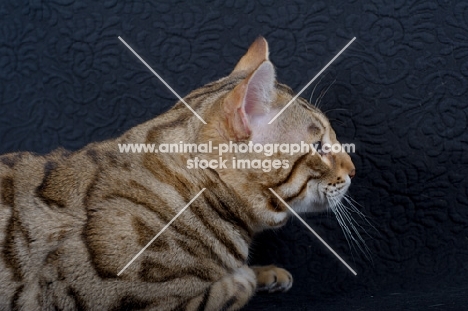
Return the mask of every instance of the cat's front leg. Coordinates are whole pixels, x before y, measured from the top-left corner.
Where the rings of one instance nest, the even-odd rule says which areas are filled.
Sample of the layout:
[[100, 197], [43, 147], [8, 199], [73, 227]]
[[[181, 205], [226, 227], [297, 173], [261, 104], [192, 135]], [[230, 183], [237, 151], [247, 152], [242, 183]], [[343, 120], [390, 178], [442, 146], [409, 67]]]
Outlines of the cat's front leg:
[[286, 292], [292, 287], [293, 281], [292, 275], [286, 270], [272, 265], [267, 266], [256, 266], [250, 267], [255, 273], [257, 280], [257, 292], [267, 292], [271, 293], [276, 292]]
[[257, 284], [256, 280], [256, 276], [253, 270], [246, 265], [244, 265], [231, 274], [225, 276], [216, 282], [215, 282], [200, 295], [190, 300], [190, 301], [183, 309], [193, 311], [197, 310], [212, 311], [230, 311], [239, 310], [248, 302], [255, 292]]

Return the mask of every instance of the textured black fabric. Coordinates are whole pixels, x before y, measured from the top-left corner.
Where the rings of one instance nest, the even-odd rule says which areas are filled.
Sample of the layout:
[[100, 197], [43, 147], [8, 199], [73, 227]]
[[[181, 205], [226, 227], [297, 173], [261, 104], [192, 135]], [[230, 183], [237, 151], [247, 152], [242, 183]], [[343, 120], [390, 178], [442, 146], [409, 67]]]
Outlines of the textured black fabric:
[[[60, 146], [75, 150], [91, 142], [117, 136], [133, 126], [157, 115], [173, 105], [176, 99], [116, 37], [121, 35], [181, 96], [208, 82], [227, 75], [257, 35], [264, 35], [270, 43], [270, 57], [278, 71], [278, 79], [298, 91], [355, 35], [358, 39], [324, 74], [312, 97], [329, 116], [341, 142], [354, 142], [358, 148], [352, 158], [358, 171], [349, 192], [376, 228], [372, 229], [356, 215], [372, 255], [369, 262], [360, 252], [350, 249], [333, 214], [305, 215], [305, 219], [359, 273], [355, 277], [336, 260], [298, 220], [292, 220], [282, 229], [259, 236], [253, 249], [252, 261], [256, 263], [275, 263], [288, 269], [295, 278], [294, 287], [287, 294], [259, 295], [245, 308], [250, 310], [463, 310], [468, 303], [468, 244], [467, 151], [468, 1], [412, 0], [246, 1], [138, 1], [2, 0], [0, 7], [0, 153], [22, 150], [46, 153]], [[302, 96], [310, 98], [313, 85]]]

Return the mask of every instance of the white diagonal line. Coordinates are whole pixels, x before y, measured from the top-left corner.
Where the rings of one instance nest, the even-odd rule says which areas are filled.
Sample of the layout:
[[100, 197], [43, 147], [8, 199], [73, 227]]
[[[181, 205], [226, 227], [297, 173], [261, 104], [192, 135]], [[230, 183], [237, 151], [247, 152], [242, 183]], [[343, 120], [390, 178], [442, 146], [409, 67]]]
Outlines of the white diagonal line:
[[184, 208], [180, 210], [170, 222], [166, 224], [154, 238], [148, 242], [148, 244], [138, 253], [133, 257], [131, 261], [127, 263], [127, 265], [116, 275], [119, 276], [145, 251], [165, 230], [192, 204], [195, 200], [206, 188], [203, 188]]
[[355, 275], [357, 275], [357, 273], [339, 256], [322, 238], [304, 221], [287, 203], [271, 188], [268, 189], [288, 208], [305, 226], [323, 243], [340, 261]]
[[186, 103], [184, 99], [179, 96], [170, 86], [170, 85], [166, 83], [164, 79], [159, 75], [130, 47], [125, 41], [125, 40], [118, 36], [119, 40], [121, 40], [124, 44], [141, 62], [159, 79], [176, 97], [187, 106], [187, 108], [191, 110], [194, 114], [197, 117], [205, 124], [207, 124], [202, 117], [198, 114]]
[[339, 56], [351, 45], [356, 38], [355, 36], [330, 62], [329, 61], [326, 65], [320, 72], [316, 74], [314, 78], [305, 86], [302, 89], [292, 100], [290, 100], [286, 106], [282, 108], [280, 112], [274, 117], [272, 119], [268, 124], [272, 124], [278, 116], [282, 113], [300, 96], [302, 92], [322, 74]]

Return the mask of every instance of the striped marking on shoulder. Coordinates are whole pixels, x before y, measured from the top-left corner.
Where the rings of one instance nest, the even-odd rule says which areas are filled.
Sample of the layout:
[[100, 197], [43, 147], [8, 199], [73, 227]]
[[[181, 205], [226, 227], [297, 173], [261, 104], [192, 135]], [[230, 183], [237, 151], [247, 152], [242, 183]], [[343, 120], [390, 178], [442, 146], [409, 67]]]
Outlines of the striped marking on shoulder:
[[197, 309], [197, 311], [205, 311], [206, 306], [210, 296], [211, 292], [212, 285], [210, 287], [206, 289], [201, 302]]
[[199, 248], [196, 241], [191, 240], [185, 238], [185, 237], [183, 238], [175, 238], [174, 241], [177, 245], [177, 246], [181, 248], [194, 258], [203, 258], [207, 254], [203, 253], [202, 248]]
[[7, 206], [12, 207], [14, 206], [14, 181], [12, 177], [8, 176], [1, 179], [0, 187], [2, 203]]
[[24, 285], [21, 285], [17, 287], [14, 294], [12, 298], [11, 305], [11, 310], [17, 311], [15, 310], [20, 310], [20, 308], [18, 305], [18, 301], [20, 296], [23, 291], [24, 287]]
[[3, 247], [2, 252], [4, 261], [6, 266], [10, 267], [13, 273], [13, 281], [21, 281], [23, 278], [23, 274], [21, 270], [21, 265], [19, 261], [17, 253], [15, 249], [15, 240], [14, 238], [15, 226], [13, 218], [11, 218], [6, 229], [6, 236]]
[[86, 187], [85, 193], [83, 199], [83, 204], [85, 208], [89, 208], [91, 199], [93, 196], [93, 191], [94, 191], [100, 177], [99, 169], [95, 170], [93, 177], [89, 182]]
[[61, 208], [65, 208], [65, 201], [57, 195], [54, 195], [56, 191], [52, 190], [53, 186], [51, 182], [51, 176], [58, 165], [58, 163], [54, 161], [47, 161], [44, 165], [44, 176], [40, 185], [36, 189], [36, 196], [49, 206], [56, 205]]
[[241, 208], [231, 199], [227, 198], [216, 192], [214, 187], [212, 188], [207, 184], [207, 191], [204, 196], [209, 206], [213, 208], [211, 209], [216, 212], [220, 219], [232, 224], [239, 229], [244, 237], [249, 241], [253, 234], [253, 231], [249, 225], [249, 219], [243, 215]]
[[[138, 242], [141, 247], [146, 246], [149, 241], [158, 233], [150, 227], [150, 226], [146, 224], [144, 220], [139, 217], [134, 217], [132, 221], [132, 225], [136, 232], [138, 236]], [[154, 240], [148, 248], [148, 250], [156, 252], [161, 252], [169, 250], [169, 243], [165, 239], [161, 238]]]
[[211, 282], [216, 280], [217, 274], [212, 271], [208, 265], [206, 266], [201, 263], [199, 265], [195, 266], [177, 267], [175, 270], [174, 267], [168, 267], [164, 265], [159, 262], [149, 259], [145, 259], [141, 264], [141, 268], [139, 272], [139, 275], [142, 280], [146, 282], [167, 282], [179, 279], [190, 277], [194, 277], [200, 280], [204, 281]]
[[142, 185], [134, 181], [130, 181], [127, 185], [123, 185], [114, 190], [112, 190], [103, 198], [107, 200], [115, 198], [119, 198], [124, 199], [134, 204], [145, 207], [150, 211], [157, 214], [158, 217], [164, 222], [168, 222], [175, 216], [175, 212], [163, 208], [166, 204], [161, 198], [151, 191]]
[[153, 302], [149, 300], [143, 300], [129, 295], [125, 295], [119, 299], [115, 306], [110, 308], [110, 311], [117, 311], [136, 310], [142, 310], [153, 305]]
[[100, 156], [98, 151], [92, 148], [88, 149], [85, 153], [87, 157], [89, 157], [94, 164], [99, 164], [100, 162]]
[[71, 297], [75, 304], [76, 310], [80, 311], [84, 311], [88, 310], [85, 300], [78, 292], [78, 291], [71, 286], [69, 286], [67, 290], [67, 294], [70, 298]]
[[110, 165], [114, 167], [118, 166], [118, 159], [117, 155], [113, 152], [107, 151], [109, 152], [105, 152], [105, 156], [107, 159]]
[[18, 162], [22, 159], [23, 153], [14, 153], [16, 154], [12, 154], [0, 156], [0, 162], [9, 167], [10, 168], [14, 168]]
[[237, 302], [237, 298], [236, 296], [232, 296], [231, 298], [227, 300], [225, 304], [224, 304], [220, 310], [229, 310], [229, 308], [230, 308]]
[[[105, 198], [106, 199], [120, 198], [128, 201], [134, 204], [142, 206], [158, 216], [163, 222], [168, 223], [176, 214], [176, 212], [166, 208], [167, 204], [158, 196], [153, 192], [135, 181], [130, 181], [129, 185], [120, 187], [116, 190], [109, 193]], [[211, 260], [222, 266], [224, 265], [223, 259], [218, 255], [212, 251], [212, 246], [200, 233], [184, 224], [179, 221], [174, 221], [168, 229], [177, 232], [181, 237], [175, 237], [176, 243], [184, 250], [195, 255], [195, 257], [205, 257], [209, 255]], [[193, 248], [192, 244], [197, 246]]]
[[160, 181], [173, 187], [182, 198], [186, 201], [190, 201], [193, 196], [192, 192], [193, 184], [188, 178], [181, 173], [174, 170], [169, 167], [167, 163], [164, 162], [160, 155], [152, 154], [145, 154], [143, 161], [143, 165]]
[[[194, 231], [190, 230], [183, 233], [186, 235], [180, 238], [175, 238], [174, 241], [179, 248], [184, 251], [195, 259], [200, 258], [205, 258], [206, 262], [212, 263], [219, 267], [225, 267], [224, 258], [220, 257], [217, 253], [213, 252], [211, 244], [207, 243], [205, 238]], [[191, 232], [193, 233], [189, 236], [188, 232]], [[175, 229], [179, 232], [178, 228]], [[198, 234], [195, 236], [192, 234]]]
[[213, 217], [213, 213], [209, 213], [210, 208], [204, 200], [203, 202], [195, 202], [190, 206], [190, 210], [208, 230], [212, 232], [214, 237], [220, 241], [226, 248], [229, 253], [233, 255], [235, 259], [241, 262], [245, 262], [248, 256], [242, 252], [233, 241], [231, 237], [226, 234], [226, 229], [222, 226], [215, 226], [212, 221]]

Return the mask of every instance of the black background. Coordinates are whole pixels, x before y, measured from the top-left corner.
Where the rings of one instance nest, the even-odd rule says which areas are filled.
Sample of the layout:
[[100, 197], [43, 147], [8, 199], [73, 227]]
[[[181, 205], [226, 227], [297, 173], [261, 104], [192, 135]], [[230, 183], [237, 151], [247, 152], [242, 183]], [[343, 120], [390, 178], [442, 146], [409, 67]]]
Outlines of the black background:
[[[270, 44], [270, 58], [277, 68], [278, 80], [298, 91], [355, 35], [358, 40], [326, 71], [312, 98], [313, 102], [331, 85], [319, 104], [331, 120], [341, 142], [354, 142], [358, 148], [352, 157], [358, 173], [349, 192], [376, 229], [359, 220], [361, 231], [372, 254], [372, 262], [349, 247], [333, 214], [305, 215], [305, 219], [359, 274], [354, 276], [297, 220], [291, 220], [285, 228], [260, 235], [253, 248], [252, 261], [256, 263], [275, 263], [289, 269], [295, 278], [295, 284], [289, 293], [256, 296], [245, 310], [463, 310], [468, 302], [468, 247], [467, 151], [468, 1], [431, 0], [425, 1], [372, 0], [290, 1], [215, 1], [199, 2], [163, 1], [153, 2], [42, 0], [0, 1], [0, 153], [24, 150], [45, 153], [61, 146], [74, 151], [89, 143], [120, 135], [128, 129], [169, 109], [177, 100], [159, 81], [116, 37], [121, 36], [182, 96], [210, 81], [226, 76], [257, 35], [264, 35]], [[302, 96], [310, 98], [314, 84]]]

